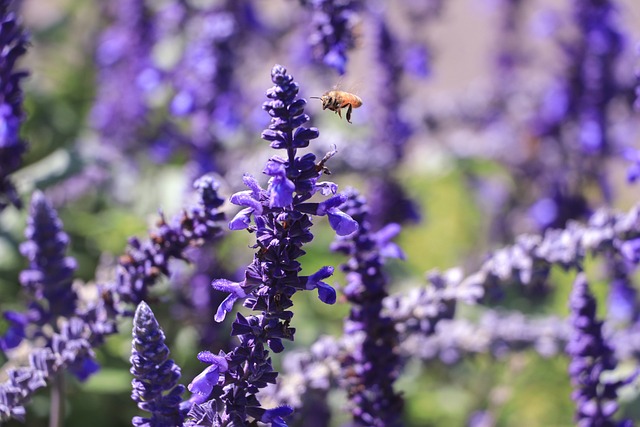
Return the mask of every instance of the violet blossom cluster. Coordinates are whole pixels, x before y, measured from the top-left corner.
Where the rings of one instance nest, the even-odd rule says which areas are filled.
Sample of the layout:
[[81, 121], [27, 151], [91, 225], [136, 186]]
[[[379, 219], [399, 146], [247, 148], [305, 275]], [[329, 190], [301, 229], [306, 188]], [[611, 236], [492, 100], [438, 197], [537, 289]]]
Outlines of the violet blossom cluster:
[[403, 399], [393, 386], [400, 372], [399, 339], [391, 318], [383, 314], [383, 300], [388, 294], [388, 280], [383, 270], [384, 258], [403, 258], [404, 254], [392, 240], [400, 231], [400, 225], [392, 223], [374, 233], [369, 221], [366, 200], [352, 189], [342, 209], [358, 223], [358, 231], [343, 237], [338, 237], [332, 246], [333, 250], [349, 256], [349, 260], [340, 267], [346, 274], [347, 283], [343, 291], [347, 301], [351, 303], [350, 313], [345, 322], [345, 334], [351, 337], [357, 343], [354, 351], [342, 360], [344, 375], [343, 380], [350, 401], [353, 420], [356, 425], [377, 426], [394, 426], [401, 425], [400, 415], [403, 407]]
[[[185, 249], [211, 239], [220, 233], [219, 222], [225, 217], [217, 209], [223, 202], [217, 195], [217, 184], [209, 177], [204, 177], [195, 183], [200, 195], [199, 206], [183, 211], [173, 228], [163, 221], [157, 235], [143, 245], [147, 250], [137, 252], [130, 249], [121, 262], [122, 270], [117, 282], [97, 286], [97, 298], [93, 300], [80, 300], [72, 284], [76, 260], [65, 255], [69, 240], [55, 211], [42, 193], [34, 193], [25, 234], [28, 240], [22, 245], [22, 251], [29, 260], [29, 266], [21, 275], [21, 281], [31, 300], [26, 313], [8, 311], [3, 314], [10, 326], [0, 340], [2, 351], [8, 352], [25, 341], [30, 349], [29, 366], [8, 370], [8, 380], [0, 385], [0, 420], [5, 421], [14, 418], [23, 419], [25, 413], [24, 406], [38, 389], [57, 383], [56, 379], [68, 371], [83, 381], [100, 369], [95, 359], [94, 348], [103, 345], [107, 337], [117, 332], [116, 322], [120, 316], [128, 314], [126, 304], [130, 304], [136, 296], [147, 295], [147, 287], [153, 285], [160, 274], [169, 274], [167, 261], [171, 258], [185, 259]], [[132, 283], [141, 284], [136, 293], [131, 291]], [[166, 401], [161, 401], [158, 411], [165, 411]], [[63, 415], [63, 410], [59, 408], [54, 411]], [[181, 402], [177, 392], [176, 406]]]
[[136, 237], [131, 238], [125, 255], [120, 257], [117, 273], [117, 278], [112, 290], [114, 300], [122, 304], [137, 304], [148, 298], [149, 288], [156, 283], [161, 275], [169, 276], [169, 260], [174, 259], [188, 259], [186, 252], [188, 248], [201, 245], [205, 242], [214, 240], [221, 232], [221, 223], [224, 219], [224, 214], [218, 209], [224, 202], [218, 195], [218, 183], [209, 176], [204, 176], [193, 183], [199, 194], [198, 206], [183, 211], [170, 222], [166, 221], [162, 212], [157, 225], [157, 230], [151, 233], [150, 239], [142, 242]]
[[96, 54], [98, 90], [91, 114], [92, 125], [99, 134], [105, 146], [120, 148], [124, 152], [130, 152], [144, 139], [145, 133], [149, 128], [148, 105], [146, 99], [148, 91], [159, 82], [158, 71], [153, 67], [150, 56], [155, 37], [151, 10], [143, 0], [119, 0], [103, 4], [104, 12], [112, 20], [99, 37]]
[[398, 42], [380, 13], [373, 13], [375, 27], [376, 55], [379, 66], [377, 86], [384, 89], [376, 92], [375, 129], [370, 143], [381, 158], [378, 165], [368, 172], [372, 177], [369, 190], [370, 220], [375, 228], [379, 228], [390, 222], [402, 223], [419, 221], [421, 216], [417, 204], [407, 195], [405, 190], [393, 176], [393, 172], [399, 168], [404, 157], [407, 143], [414, 130], [401, 113], [401, 78], [404, 65], [402, 47]]
[[130, 362], [132, 366], [130, 371], [134, 378], [132, 382], [132, 399], [138, 403], [139, 408], [152, 414], [150, 418], [136, 416], [132, 421], [133, 426], [178, 426], [183, 422], [184, 412], [180, 410], [181, 396], [186, 387], [177, 384], [181, 374], [180, 369], [173, 360], [168, 358], [169, 350], [165, 343], [165, 336], [149, 306], [143, 301], [137, 307], [133, 321], [133, 338]]
[[171, 117], [185, 120], [189, 123], [179, 141], [188, 146], [194, 170], [196, 176], [215, 171], [223, 173], [226, 168], [222, 160], [223, 145], [220, 140], [221, 135], [227, 135], [239, 125], [239, 108], [242, 103], [242, 96], [234, 72], [239, 60], [239, 52], [243, 38], [243, 10], [251, 5], [242, 5], [238, 2], [229, 1], [221, 5], [210, 6], [204, 10], [193, 9], [181, 4], [184, 16], [181, 31], [187, 34], [186, 45], [180, 61], [168, 72], [174, 92], [168, 107]]
[[[11, 368], [6, 371], [7, 380], [0, 384], [0, 421], [4, 422], [12, 419], [25, 420], [26, 410], [24, 405], [28, 403], [36, 391], [48, 385], [57, 375], [62, 375], [64, 371], [94, 358], [94, 354], [91, 343], [88, 339], [90, 332], [85, 322], [79, 318], [75, 317], [61, 321], [58, 333], [54, 333], [50, 339], [50, 344], [43, 347], [35, 347], [28, 354], [29, 365]], [[55, 412], [62, 412], [57, 408], [52, 408], [52, 418]]]
[[594, 426], [633, 426], [632, 420], [614, 422], [613, 417], [618, 408], [617, 398], [619, 388], [624, 385], [626, 381], [608, 381], [601, 378], [604, 372], [614, 370], [617, 364], [613, 350], [603, 337], [602, 328], [602, 322], [596, 319], [596, 301], [589, 289], [589, 285], [584, 272], [579, 272], [575, 280], [569, 303], [571, 311], [571, 322], [574, 330], [567, 345], [567, 352], [571, 358], [569, 366], [569, 372], [574, 389], [572, 396], [577, 406], [575, 419], [579, 425]]
[[[0, 347], [5, 351], [15, 348], [25, 339], [32, 341], [43, 340], [49, 347], [55, 337], [51, 331], [59, 332], [59, 321], [71, 318], [79, 313], [78, 295], [72, 287], [73, 277], [76, 267], [76, 260], [66, 255], [69, 239], [56, 212], [42, 193], [35, 192], [32, 198], [25, 235], [27, 239], [21, 246], [22, 253], [29, 261], [29, 267], [20, 273], [20, 281], [29, 300], [27, 311], [23, 313], [8, 310], [2, 314], [10, 325], [4, 336], [0, 338]], [[98, 369], [97, 363], [90, 358], [86, 359], [78, 358], [71, 369], [79, 379], [86, 379]]]
[[22, 157], [27, 147], [26, 143], [20, 136], [21, 127], [25, 117], [23, 109], [23, 93], [21, 87], [21, 82], [29, 73], [17, 69], [16, 63], [26, 51], [28, 42], [28, 37], [22, 26], [21, 21], [15, 11], [17, 7], [16, 2], [9, 0], [2, 0], [0, 4], [0, 121], [1, 125], [0, 144], [0, 212], [10, 204], [21, 208], [21, 201], [10, 176], [22, 166]]
[[359, 0], [301, 0], [312, 12], [312, 25], [314, 30], [309, 37], [309, 41], [315, 59], [334, 69], [340, 74], [345, 74], [347, 65], [347, 52], [355, 46], [356, 41], [355, 28], [359, 20], [358, 12], [360, 8]]
[[[300, 276], [301, 266], [297, 259], [305, 253], [302, 246], [313, 239], [311, 231], [311, 215], [328, 216], [330, 225], [338, 235], [349, 235], [358, 229], [357, 223], [338, 208], [346, 199], [345, 195], [337, 194], [337, 184], [317, 181], [326, 170], [325, 162], [336, 152], [330, 153], [317, 163], [315, 155], [310, 153], [298, 158], [297, 151], [308, 146], [310, 141], [318, 137], [318, 129], [303, 127], [310, 117], [303, 113], [306, 100], [297, 97], [299, 86], [281, 65], [275, 65], [270, 75], [274, 85], [267, 93], [268, 101], [262, 105], [272, 118], [269, 127], [262, 134], [262, 138], [270, 142], [272, 148], [286, 150], [286, 158], [275, 155], [268, 160], [263, 172], [270, 177], [267, 189], [263, 189], [255, 178], [246, 174], [242, 180], [250, 189], [233, 194], [231, 202], [244, 207], [228, 224], [232, 230], [246, 230], [256, 234], [256, 252], [242, 282], [232, 282], [226, 279], [213, 280], [212, 287], [230, 293], [218, 310], [214, 320], [221, 322], [237, 300], [243, 300], [244, 306], [261, 314], [245, 316], [238, 312], [232, 326], [232, 334], [240, 339], [240, 344], [228, 354], [222, 351], [217, 355], [205, 350], [198, 355], [199, 360], [210, 365], [188, 387], [193, 394], [185, 425], [244, 425], [251, 419], [274, 425], [286, 425], [283, 418], [291, 413], [292, 409], [286, 406], [264, 409], [255, 394], [276, 380], [277, 373], [273, 368], [267, 347], [278, 354], [285, 349], [282, 340], [293, 340], [295, 331], [290, 325], [293, 315], [291, 298], [297, 291], [317, 289], [320, 300], [330, 305], [336, 302], [336, 290], [322, 281], [333, 274], [333, 268], [327, 266], [308, 276]], [[309, 202], [310, 198], [317, 193], [333, 196], [322, 202]]]

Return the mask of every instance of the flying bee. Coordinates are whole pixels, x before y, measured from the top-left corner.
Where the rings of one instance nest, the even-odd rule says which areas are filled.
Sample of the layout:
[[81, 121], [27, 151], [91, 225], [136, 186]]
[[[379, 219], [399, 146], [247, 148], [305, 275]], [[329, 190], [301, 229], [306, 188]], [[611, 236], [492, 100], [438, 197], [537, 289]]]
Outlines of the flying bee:
[[338, 114], [340, 118], [342, 118], [341, 111], [343, 108], [347, 108], [346, 117], [347, 122], [351, 123], [351, 113], [353, 109], [361, 106], [362, 102], [361, 98], [354, 94], [348, 92], [337, 90], [326, 91], [320, 98], [312, 96], [309, 98], [320, 99], [321, 101], [323, 110], [328, 109]]

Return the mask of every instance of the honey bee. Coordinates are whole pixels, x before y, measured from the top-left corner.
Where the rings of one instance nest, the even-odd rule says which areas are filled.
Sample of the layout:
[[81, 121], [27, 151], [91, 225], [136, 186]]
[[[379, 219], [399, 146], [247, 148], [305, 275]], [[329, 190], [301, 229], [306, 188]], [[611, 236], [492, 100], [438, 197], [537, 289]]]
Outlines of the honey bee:
[[351, 123], [351, 114], [353, 109], [361, 106], [362, 102], [361, 98], [354, 94], [348, 92], [337, 90], [326, 91], [320, 98], [312, 96], [309, 98], [320, 99], [321, 101], [323, 110], [328, 109], [338, 114], [340, 118], [342, 118], [341, 111], [343, 108], [347, 108], [346, 117], [347, 122]]

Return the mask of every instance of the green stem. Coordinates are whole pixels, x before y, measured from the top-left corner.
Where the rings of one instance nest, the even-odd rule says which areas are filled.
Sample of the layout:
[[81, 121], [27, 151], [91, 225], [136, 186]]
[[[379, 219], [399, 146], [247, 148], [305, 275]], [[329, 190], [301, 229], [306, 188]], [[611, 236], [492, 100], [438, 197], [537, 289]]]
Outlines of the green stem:
[[65, 414], [65, 401], [64, 392], [65, 388], [64, 373], [58, 373], [53, 378], [51, 385], [51, 405], [49, 427], [60, 427], [64, 425], [63, 423]]

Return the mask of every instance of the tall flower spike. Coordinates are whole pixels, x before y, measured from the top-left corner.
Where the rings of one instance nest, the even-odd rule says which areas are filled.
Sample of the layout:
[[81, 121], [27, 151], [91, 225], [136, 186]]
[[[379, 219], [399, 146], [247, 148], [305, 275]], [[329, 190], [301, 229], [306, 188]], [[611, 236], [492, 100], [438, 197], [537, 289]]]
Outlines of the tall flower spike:
[[135, 313], [133, 324], [133, 330], [132, 351], [130, 359], [132, 367], [130, 371], [134, 378], [132, 382], [132, 399], [137, 402], [140, 409], [151, 413], [151, 418], [137, 416], [132, 419], [133, 426], [158, 427], [170, 427], [181, 425], [184, 417], [179, 408], [181, 401], [181, 395], [184, 391], [184, 386], [177, 384], [180, 377], [180, 368], [174, 361], [168, 358], [169, 350], [165, 343], [165, 336], [149, 306], [143, 301], [138, 306]]
[[354, 29], [359, 19], [357, 13], [359, 6], [359, 0], [309, 0], [308, 3], [313, 12], [312, 23], [314, 30], [309, 39], [316, 59], [333, 68], [340, 74], [345, 74], [347, 61], [347, 51], [355, 46]]
[[263, 189], [255, 178], [245, 175], [244, 182], [250, 189], [234, 194], [230, 201], [245, 208], [229, 223], [230, 229], [247, 229], [256, 234], [256, 251], [253, 261], [247, 268], [243, 279], [240, 283], [218, 278], [212, 282], [212, 287], [230, 293], [217, 311], [216, 321], [222, 320], [237, 301], [260, 314], [244, 316], [238, 312], [232, 326], [232, 335], [239, 337], [240, 344], [225, 356], [226, 364], [210, 354], [205, 354], [211, 366], [191, 384], [190, 389], [195, 393], [187, 421], [188, 425], [214, 424], [235, 425], [247, 425], [248, 418], [275, 426], [287, 426], [283, 418], [291, 413], [291, 408], [285, 406], [271, 409], [263, 409], [255, 394], [269, 384], [274, 384], [278, 373], [273, 368], [267, 347], [277, 353], [284, 350], [283, 340], [293, 340], [295, 331], [290, 325], [293, 315], [291, 298], [297, 291], [317, 289], [319, 297], [324, 303], [333, 304], [336, 299], [335, 289], [322, 281], [332, 275], [334, 268], [327, 266], [308, 276], [299, 275], [302, 269], [298, 258], [304, 255], [303, 245], [313, 240], [311, 215], [328, 216], [330, 224], [340, 236], [357, 231], [357, 223], [338, 208], [346, 199], [345, 195], [334, 195], [323, 202], [307, 202], [316, 192], [325, 195], [337, 193], [337, 186], [332, 183], [317, 183], [325, 168], [325, 164], [335, 152], [330, 153], [317, 163], [315, 155], [310, 153], [298, 158], [297, 149], [308, 146], [309, 141], [318, 137], [318, 130], [301, 126], [310, 119], [304, 112], [305, 100], [297, 98], [299, 86], [281, 65], [275, 65], [270, 73], [274, 86], [267, 91], [268, 101], [262, 105], [272, 118], [269, 127], [262, 134], [262, 138], [270, 142], [272, 148], [286, 150], [286, 158], [272, 155], [263, 171], [270, 178], [267, 190]]
[[17, 2], [10, 0], [0, 0], [0, 7], [0, 212], [10, 204], [20, 208], [22, 204], [9, 176], [21, 166], [22, 156], [26, 150], [26, 144], [20, 137], [19, 132], [24, 119], [23, 104], [23, 94], [21, 88], [21, 81], [28, 73], [14, 70], [16, 62], [26, 51], [26, 47], [28, 43], [27, 36], [22, 27], [21, 23], [14, 10]]
[[411, 200], [404, 189], [393, 177], [393, 171], [399, 168], [405, 155], [407, 141], [414, 131], [409, 123], [403, 118], [401, 105], [403, 96], [402, 88], [403, 64], [401, 45], [389, 28], [382, 13], [375, 13], [374, 17], [375, 27], [375, 55], [377, 66], [377, 86], [386, 89], [375, 92], [374, 123], [375, 128], [371, 151], [377, 153], [378, 158], [373, 163], [377, 163], [373, 170], [369, 170], [369, 187], [368, 191], [369, 221], [374, 229], [376, 230], [391, 222], [402, 224], [408, 222], [418, 222], [420, 218], [419, 208], [415, 201]]
[[151, 234], [151, 240], [142, 242], [136, 238], [131, 238], [125, 255], [120, 258], [117, 274], [117, 282], [112, 290], [114, 297], [124, 304], [137, 304], [146, 298], [150, 288], [157, 280], [161, 274], [169, 275], [169, 260], [173, 258], [180, 259], [186, 259], [185, 250], [192, 246], [200, 246], [203, 242], [213, 240], [221, 233], [220, 223], [224, 218], [224, 214], [218, 210], [224, 201], [217, 195], [218, 185], [210, 176], [204, 176], [193, 183], [199, 194], [198, 206], [184, 211], [174, 219], [172, 224], [167, 223], [162, 215], [159, 221], [157, 230]]
[[56, 212], [42, 193], [37, 191], [33, 193], [25, 235], [27, 239], [20, 247], [21, 252], [29, 261], [29, 267], [20, 273], [20, 281], [32, 300], [28, 315], [30, 322], [42, 326], [47, 323], [54, 324], [57, 317], [69, 317], [75, 313], [77, 302], [77, 295], [72, 288], [73, 277], [76, 267], [75, 259], [65, 255], [69, 242], [68, 235], [63, 231], [62, 224]]
[[355, 425], [380, 426], [401, 426], [401, 415], [404, 402], [401, 396], [393, 390], [393, 384], [400, 373], [400, 364], [398, 336], [392, 320], [383, 314], [383, 301], [387, 294], [387, 281], [383, 269], [385, 255], [403, 257], [401, 250], [391, 240], [401, 230], [397, 224], [390, 224], [377, 233], [372, 232], [368, 219], [366, 200], [355, 191], [350, 191], [343, 209], [360, 224], [358, 231], [346, 237], [338, 238], [332, 248], [349, 256], [349, 261], [341, 266], [347, 275], [347, 284], [344, 290], [345, 295], [352, 306], [348, 319], [345, 323], [345, 334], [350, 335], [357, 344], [354, 350], [343, 362], [347, 392], [352, 404], [351, 412]]
[[187, 32], [192, 36], [183, 51], [183, 56], [170, 75], [175, 92], [169, 107], [174, 116], [183, 118], [189, 123], [184, 138], [191, 154], [191, 163], [197, 175], [213, 171], [224, 174], [228, 165], [222, 160], [224, 148], [219, 139], [220, 131], [233, 130], [240, 122], [239, 106], [242, 105], [242, 91], [236, 77], [238, 58], [237, 52], [244, 36], [243, 22], [238, 1], [227, 1], [225, 5], [214, 3], [205, 10], [198, 13], [188, 12], [189, 18], [185, 24]]
[[569, 372], [574, 389], [572, 396], [577, 405], [576, 420], [579, 425], [608, 426], [618, 425], [612, 419], [619, 406], [616, 401], [618, 389], [623, 382], [604, 382], [601, 377], [602, 372], [615, 369], [617, 363], [612, 349], [604, 339], [602, 333], [602, 322], [596, 319], [596, 301], [591, 293], [584, 272], [579, 272], [575, 280], [569, 303], [571, 314], [571, 320], [574, 330], [566, 349], [571, 358], [569, 366]]
[[129, 151], [140, 140], [148, 118], [148, 107], [145, 99], [147, 87], [151, 87], [158, 78], [157, 71], [151, 67], [150, 56], [154, 34], [151, 14], [143, 0], [117, 0], [105, 3], [105, 13], [111, 17], [113, 21], [109, 27], [103, 31], [100, 37], [96, 55], [98, 88], [95, 102], [91, 114], [93, 126], [99, 132], [105, 143]]
[[37, 191], [33, 194], [28, 224], [25, 230], [26, 241], [20, 247], [21, 253], [29, 259], [29, 268], [23, 271], [20, 276], [21, 283], [27, 289], [34, 298], [47, 300], [52, 314], [63, 316], [67, 316], [74, 312], [75, 301], [77, 297], [71, 288], [72, 275], [76, 268], [75, 259], [65, 256], [70, 237], [62, 230], [62, 224], [56, 212], [42, 193]]

